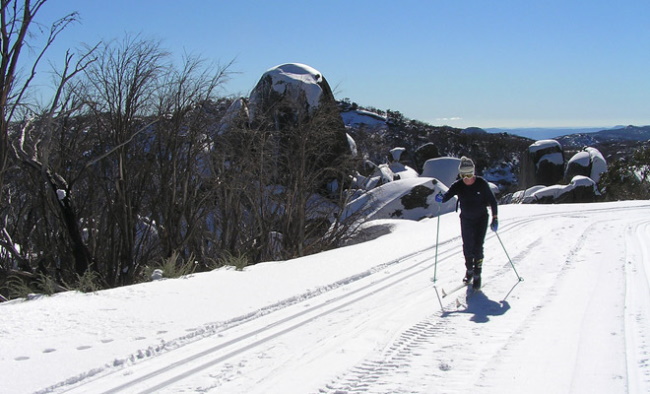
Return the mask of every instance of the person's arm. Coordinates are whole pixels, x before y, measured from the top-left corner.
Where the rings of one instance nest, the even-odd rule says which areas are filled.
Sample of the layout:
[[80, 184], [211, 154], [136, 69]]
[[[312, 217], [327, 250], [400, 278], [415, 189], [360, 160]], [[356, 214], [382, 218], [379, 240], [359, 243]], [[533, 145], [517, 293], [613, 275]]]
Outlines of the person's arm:
[[453, 197], [457, 195], [457, 190], [458, 186], [456, 182], [454, 183], [453, 183], [446, 193], [443, 194], [442, 201], [440, 202], [444, 203], [448, 201]]
[[484, 179], [484, 185], [485, 190], [484, 192], [488, 197], [488, 203], [490, 206], [493, 219], [498, 217], [498, 203], [495, 196], [490, 187], [488, 182]]
[[487, 181], [485, 183], [487, 191], [486, 192], [489, 197], [489, 203], [491, 210], [492, 216], [492, 220], [490, 224], [491, 230], [496, 232], [498, 228], [499, 223], [498, 222], [498, 203]]

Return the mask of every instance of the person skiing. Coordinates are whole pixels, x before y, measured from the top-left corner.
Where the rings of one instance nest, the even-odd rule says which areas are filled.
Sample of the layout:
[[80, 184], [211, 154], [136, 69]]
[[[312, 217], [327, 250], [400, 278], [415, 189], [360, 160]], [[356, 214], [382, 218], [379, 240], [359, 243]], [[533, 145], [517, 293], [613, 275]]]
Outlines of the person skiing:
[[489, 227], [496, 232], [498, 228], [498, 206], [497, 201], [488, 183], [484, 178], [475, 175], [475, 164], [470, 158], [463, 156], [460, 161], [459, 170], [460, 179], [456, 180], [450, 187], [446, 193], [439, 192], [434, 199], [441, 204], [457, 195], [460, 208], [461, 231], [466, 270], [466, 274], [462, 281], [468, 284], [473, 281], [472, 285], [474, 289], [479, 289], [481, 285], [481, 278], [483, 258], [483, 246], [487, 230], [489, 215], [488, 217], [487, 205], [491, 207], [492, 219]]

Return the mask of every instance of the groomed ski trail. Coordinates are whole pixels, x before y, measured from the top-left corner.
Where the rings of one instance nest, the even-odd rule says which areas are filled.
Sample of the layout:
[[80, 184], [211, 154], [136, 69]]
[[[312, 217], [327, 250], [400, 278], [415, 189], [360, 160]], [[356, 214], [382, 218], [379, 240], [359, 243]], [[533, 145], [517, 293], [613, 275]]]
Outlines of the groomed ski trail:
[[[648, 286], [648, 274], [641, 263], [650, 257], [642, 239], [647, 239], [650, 210], [598, 208], [593, 209], [581, 212], [566, 227], [566, 211], [519, 217], [511, 213], [509, 220], [503, 220], [500, 234], [517, 233], [517, 242], [505, 242], [509, 254], [526, 281], [519, 283], [495, 236], [488, 231], [484, 269], [484, 290], [471, 297], [466, 308], [456, 308], [455, 297], [445, 298], [443, 314], [430, 281], [434, 262], [434, 247], [415, 252], [403, 258], [377, 265], [377, 269], [336, 285], [324, 292], [296, 299], [209, 336], [132, 366], [106, 371], [73, 384], [56, 386], [43, 392], [164, 392], [293, 393], [292, 388], [311, 386], [314, 393], [460, 392], [502, 392], [503, 387], [546, 393], [548, 385], [534, 386], [542, 379], [546, 384], [549, 374], [559, 374], [554, 387], [561, 392], [583, 391], [602, 384], [615, 392], [630, 391], [627, 367], [608, 364], [611, 350], [631, 364], [647, 364], [650, 300], [637, 297], [637, 290], [627, 294], [603, 289], [609, 281], [625, 281], [628, 287]], [[453, 236], [439, 243], [438, 259], [439, 285], [451, 288], [464, 274], [459, 236]], [[551, 358], [545, 346], [573, 346], [576, 354], [586, 354], [594, 361], [588, 365], [576, 365], [575, 360]], [[563, 343], [528, 343], [534, 331], [551, 324]], [[613, 248], [595, 251], [584, 248], [589, 238], [604, 230], [612, 235]], [[540, 372], [534, 376], [517, 375], [517, 364], [523, 362], [537, 362]], [[589, 332], [590, 320], [611, 317], [607, 332]], [[569, 251], [557, 247], [557, 239], [575, 239]], [[647, 367], [644, 374], [639, 393], [650, 387]], [[594, 215], [603, 219], [582, 223], [580, 215]], [[604, 339], [608, 347], [593, 346]], [[352, 353], [359, 355], [356, 359], [344, 355]], [[480, 356], [471, 350], [481, 348]], [[548, 236], [540, 237], [540, 228]]]

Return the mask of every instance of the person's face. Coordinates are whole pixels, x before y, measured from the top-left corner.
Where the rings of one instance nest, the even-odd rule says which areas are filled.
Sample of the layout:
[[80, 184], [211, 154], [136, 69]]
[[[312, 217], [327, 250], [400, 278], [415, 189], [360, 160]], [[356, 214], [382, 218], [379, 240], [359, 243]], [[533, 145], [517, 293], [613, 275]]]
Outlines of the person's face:
[[461, 174], [461, 177], [463, 181], [463, 183], [467, 185], [468, 186], [472, 185], [475, 181], [476, 178], [474, 174]]

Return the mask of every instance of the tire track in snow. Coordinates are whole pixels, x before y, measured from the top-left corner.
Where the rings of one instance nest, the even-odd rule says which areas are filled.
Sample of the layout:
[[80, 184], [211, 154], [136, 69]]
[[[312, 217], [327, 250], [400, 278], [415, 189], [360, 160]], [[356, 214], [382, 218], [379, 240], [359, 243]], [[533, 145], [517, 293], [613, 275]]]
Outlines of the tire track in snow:
[[[422, 320], [402, 332], [388, 348], [375, 359], [366, 360], [346, 373], [341, 375], [317, 391], [323, 394], [380, 393], [396, 393], [401, 392], [399, 382], [394, 382], [394, 376], [404, 372], [412, 364], [416, 362], [420, 363], [425, 355], [438, 353], [442, 355], [448, 354], [448, 349], [440, 350], [436, 344], [435, 339], [444, 336], [453, 336], [455, 325], [459, 322], [451, 316], [459, 312], [452, 309], [456, 302], [452, 300], [445, 305], [448, 317], [442, 318], [440, 313], [429, 314]], [[410, 380], [431, 380], [431, 376], [443, 377], [453, 369], [457, 363], [454, 359], [443, 358], [429, 361], [430, 375], [413, 377], [409, 376]], [[485, 279], [485, 286], [503, 276], [509, 274], [512, 269], [508, 261], [507, 266], [501, 267]], [[525, 255], [530, 250], [540, 243], [539, 237], [524, 246], [522, 250], [515, 258]], [[507, 231], [514, 231], [536, 219], [522, 219], [510, 227]], [[470, 347], [459, 344], [456, 349], [461, 359], [463, 354], [472, 354]], [[423, 392], [429, 392], [427, 388], [423, 388]]]
[[[455, 392], [456, 388], [459, 392], [468, 387], [467, 380], [476, 379], [477, 388], [482, 376], [490, 373], [491, 368], [487, 366], [496, 360], [520, 338], [524, 337], [527, 330], [534, 325], [537, 315], [557, 292], [556, 284], [574, 268], [577, 256], [584, 252], [589, 235], [597, 231], [592, 227], [586, 227], [578, 234], [571, 234], [572, 237], [577, 237], [572, 247], [562, 254], [561, 262], [555, 269], [556, 274], [551, 286], [541, 298], [543, 302], [524, 314], [523, 323], [517, 327], [500, 328], [496, 334], [499, 338], [486, 338], [466, 344], [454, 345], [453, 353], [458, 354], [458, 359], [449, 359], [450, 349], [441, 350], [435, 343], [441, 335], [453, 335], [458, 320], [443, 319], [437, 314], [427, 316], [423, 321], [408, 329], [391, 345], [385, 353], [375, 359], [366, 360], [358, 366], [339, 376], [320, 389], [319, 393], [339, 394], [360, 392], [373, 393], [400, 392], [399, 378], [394, 377], [414, 362], [422, 363], [423, 354], [436, 354], [447, 355], [447, 359], [437, 359], [437, 363], [429, 360], [427, 369], [431, 372], [426, 376], [413, 376], [413, 370], [407, 380], [411, 382], [421, 379], [438, 382], [444, 379], [445, 387], [424, 386], [420, 392]], [[472, 358], [472, 348], [491, 342], [500, 343], [504, 346], [494, 348], [492, 356], [482, 361], [483, 368], [477, 371], [454, 371], [464, 358]], [[538, 236], [519, 249], [512, 261], [524, 265], [531, 251], [543, 245], [546, 240]], [[558, 213], [520, 220], [511, 224], [510, 231], [519, 230], [532, 222], [566, 216]], [[512, 269], [508, 262], [501, 268], [494, 270], [485, 284], [488, 285], [509, 274]], [[606, 213], [612, 210], [595, 209], [592, 213]], [[483, 334], [479, 328], [476, 333], [476, 338]], [[449, 379], [452, 373], [456, 374], [456, 379]], [[575, 229], [569, 229], [564, 232], [571, 233]]]
[[[507, 386], [524, 391], [537, 387], [545, 387], [546, 391], [592, 392], [597, 391], [618, 392], [624, 385], [625, 374], [620, 365], [612, 366], [610, 360], [617, 360], [625, 350], [623, 345], [625, 328], [622, 322], [624, 313], [623, 296], [620, 292], [624, 278], [624, 265], [623, 256], [618, 255], [605, 245], [600, 246], [604, 249], [592, 248], [593, 244], [586, 241], [603, 233], [621, 234], [620, 230], [629, 218], [610, 218], [593, 222], [590, 226], [578, 234], [570, 234], [578, 237], [566, 254], [563, 264], [548, 288], [539, 305], [535, 306], [485, 367], [481, 374], [482, 389], [489, 391], [491, 387], [504, 387], [505, 382], [495, 382], [499, 370], [511, 370], [513, 375]], [[524, 353], [539, 356], [530, 358], [538, 367], [534, 376], [519, 377], [516, 373], [517, 356]], [[539, 330], [547, 331], [544, 343], [530, 343], [527, 338], [540, 338]], [[561, 349], [562, 358], [549, 359], [548, 349]], [[623, 236], [613, 237], [611, 242], [621, 243]], [[612, 285], [611, 281], [619, 281], [618, 285]], [[530, 367], [524, 370], [530, 373]]]

